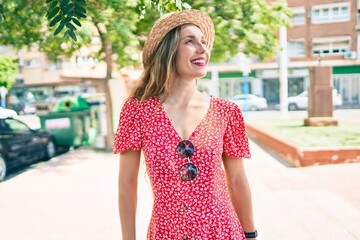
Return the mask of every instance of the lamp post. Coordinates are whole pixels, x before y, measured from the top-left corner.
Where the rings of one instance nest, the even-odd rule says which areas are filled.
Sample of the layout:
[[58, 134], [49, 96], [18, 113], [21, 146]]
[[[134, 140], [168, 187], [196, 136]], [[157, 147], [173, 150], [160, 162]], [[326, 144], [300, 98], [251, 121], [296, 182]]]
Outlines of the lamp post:
[[6, 106], [6, 96], [8, 92], [7, 87], [6, 89], [3, 85], [1, 88], [0, 86], [0, 91], [1, 103], [1, 107], [5, 108]]
[[243, 76], [243, 82], [242, 91], [245, 96], [245, 102], [243, 110], [245, 113], [249, 111], [248, 96], [248, 95], [250, 92], [249, 80], [250, 66], [250, 59], [249, 59], [245, 57], [240, 63], [240, 71], [242, 72]]
[[216, 97], [220, 96], [219, 95], [219, 73], [217, 69], [213, 69], [211, 72], [211, 80], [212, 84], [210, 90], [210, 95], [212, 95]]
[[280, 89], [280, 108], [281, 116], [284, 118], [288, 118], [288, 74], [287, 53], [287, 31], [285, 26], [281, 26], [280, 28], [280, 32], [279, 36], [280, 40], [280, 52], [279, 67]]

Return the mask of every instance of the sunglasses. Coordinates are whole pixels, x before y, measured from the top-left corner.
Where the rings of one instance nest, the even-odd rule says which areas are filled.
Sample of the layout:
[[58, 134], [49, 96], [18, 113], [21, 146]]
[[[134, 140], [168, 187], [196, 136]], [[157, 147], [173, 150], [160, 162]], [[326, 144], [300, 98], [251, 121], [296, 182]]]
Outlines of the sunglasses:
[[177, 146], [175, 151], [180, 157], [189, 159], [188, 160], [188, 162], [180, 166], [180, 167], [179, 171], [181, 179], [185, 181], [190, 181], [194, 180], [197, 176], [198, 174], [198, 170], [196, 166], [192, 163], [190, 159], [194, 152], [194, 145], [188, 140], [182, 140]]

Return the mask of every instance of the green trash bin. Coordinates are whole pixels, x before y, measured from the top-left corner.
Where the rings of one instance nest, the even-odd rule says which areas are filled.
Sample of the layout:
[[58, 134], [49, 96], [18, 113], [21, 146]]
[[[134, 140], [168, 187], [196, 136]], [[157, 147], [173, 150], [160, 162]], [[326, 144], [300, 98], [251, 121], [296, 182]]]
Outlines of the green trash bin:
[[51, 112], [45, 115], [41, 115], [39, 116], [42, 129], [47, 131], [53, 134], [55, 139], [58, 146], [67, 147], [78, 147], [82, 145], [86, 145], [89, 139], [90, 121], [90, 106], [83, 98], [79, 97], [67, 97], [60, 100], [54, 107]]

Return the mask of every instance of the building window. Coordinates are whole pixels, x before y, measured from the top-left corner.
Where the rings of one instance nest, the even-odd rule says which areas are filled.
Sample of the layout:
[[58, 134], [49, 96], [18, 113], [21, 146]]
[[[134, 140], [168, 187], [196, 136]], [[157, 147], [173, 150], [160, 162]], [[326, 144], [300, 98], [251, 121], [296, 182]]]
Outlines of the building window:
[[350, 46], [351, 38], [350, 36], [335, 36], [337, 37], [316, 38], [313, 39], [312, 44], [312, 54], [315, 56], [319, 56], [319, 55], [323, 56], [342, 55], [350, 50]]
[[77, 65], [82, 66], [90, 66], [90, 67], [94, 66], [98, 63], [98, 59], [92, 57], [82, 56], [76, 56], [76, 61]]
[[295, 8], [291, 8], [293, 14], [292, 19], [292, 24], [295, 25], [304, 25], [305, 23], [305, 8], [303, 7], [293, 7]]
[[318, 5], [314, 5], [312, 9], [312, 23], [316, 24], [319, 23], [329, 23], [336, 22], [349, 21], [350, 19], [350, 2], [342, 2], [344, 3], [324, 4]]
[[287, 48], [288, 56], [291, 57], [301, 57], [305, 56], [305, 41], [303, 40], [289, 40], [287, 43]]
[[49, 63], [47, 66], [46, 70], [48, 71], [59, 70], [63, 69], [63, 65], [62, 67], [63, 62], [62, 58], [56, 58], [58, 59], [54, 62]]
[[41, 63], [40, 59], [36, 58], [32, 58], [34, 59], [25, 59], [21, 60], [21, 65], [25, 67], [32, 68], [38, 67], [42, 64]]

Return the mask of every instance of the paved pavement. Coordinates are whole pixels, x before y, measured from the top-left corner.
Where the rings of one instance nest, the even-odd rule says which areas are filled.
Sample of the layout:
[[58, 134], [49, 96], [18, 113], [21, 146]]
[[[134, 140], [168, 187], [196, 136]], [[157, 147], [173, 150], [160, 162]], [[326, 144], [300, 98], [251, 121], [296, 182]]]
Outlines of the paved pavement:
[[[14, 174], [5, 182], [0, 183], [0, 240], [112, 240], [121, 239], [117, 208], [117, 186], [118, 156], [85, 148], [81, 148], [53, 158], [47, 162], [42, 162]], [[288, 168], [251, 141], [251, 146], [253, 157], [245, 162], [247, 171], [253, 194], [256, 225], [260, 235], [259, 240], [333, 240], [344, 239], [351, 240], [360, 239], [360, 163], [322, 166], [302, 168]], [[141, 164], [140, 176], [137, 240], [144, 240], [150, 215], [152, 201], [149, 182], [146, 178], [145, 165]]]

